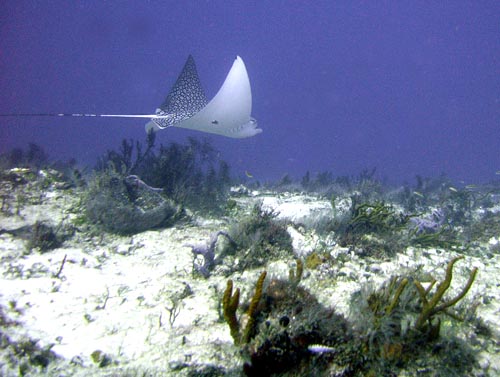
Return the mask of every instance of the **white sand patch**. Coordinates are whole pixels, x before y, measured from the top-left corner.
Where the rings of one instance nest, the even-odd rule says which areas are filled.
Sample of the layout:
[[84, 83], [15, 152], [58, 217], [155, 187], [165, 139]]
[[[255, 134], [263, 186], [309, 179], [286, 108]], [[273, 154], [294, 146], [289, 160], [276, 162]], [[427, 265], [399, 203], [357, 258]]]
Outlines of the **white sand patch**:
[[[87, 375], [105, 374], [106, 369], [98, 369], [91, 359], [91, 353], [99, 349], [120, 365], [144, 371], [153, 370], [175, 374], [186, 365], [215, 365], [231, 370], [240, 370], [243, 360], [229, 333], [228, 327], [221, 318], [220, 301], [228, 278], [233, 278], [235, 287], [242, 288], [242, 302], [252, 295], [256, 279], [264, 269], [268, 270], [268, 278], [287, 278], [292, 261], [275, 261], [264, 267], [233, 274], [229, 277], [215, 276], [205, 279], [193, 274], [193, 256], [188, 245], [206, 243], [212, 232], [222, 226], [220, 221], [196, 221], [196, 225], [145, 232], [131, 237], [105, 236], [89, 237], [80, 234], [59, 248], [43, 254], [34, 251], [26, 254], [26, 241], [8, 233], [0, 234], [0, 256], [2, 261], [0, 279], [0, 306], [14, 308], [7, 314], [21, 323], [20, 327], [11, 327], [9, 331], [27, 333], [31, 338], [40, 339], [40, 345], [54, 344], [52, 350], [67, 360], [77, 357], [83, 361], [83, 369]], [[337, 312], [349, 316], [351, 295], [368, 282], [377, 287], [391, 276], [420, 267], [439, 280], [443, 278], [446, 264], [455, 254], [434, 250], [420, 251], [410, 248], [390, 259], [372, 260], [354, 255], [344, 248], [334, 246], [314, 232], [302, 228], [297, 224], [332, 213], [330, 202], [299, 195], [274, 195], [239, 200], [249, 207], [256, 200], [262, 199], [265, 208], [272, 208], [283, 218], [295, 223], [289, 227], [296, 254], [303, 257], [313, 251], [321, 242], [329, 247], [329, 253], [333, 259], [329, 266], [305, 271], [301, 284], [312, 292], [323, 305], [335, 308]], [[497, 332], [493, 336], [499, 339], [498, 322], [500, 315], [500, 275], [498, 271], [500, 255], [487, 259], [469, 257], [457, 262], [449, 295], [455, 295], [462, 289], [473, 266], [479, 267], [479, 273], [466, 300], [480, 299], [477, 314]], [[40, 218], [57, 222], [63, 218], [65, 200], [54, 196], [51, 202], [37, 208], [26, 209], [21, 220], [17, 216], [0, 217], [0, 225], [10, 224], [10, 229], [31, 225]], [[481, 361], [492, 371], [500, 371], [500, 358], [485, 351]]]

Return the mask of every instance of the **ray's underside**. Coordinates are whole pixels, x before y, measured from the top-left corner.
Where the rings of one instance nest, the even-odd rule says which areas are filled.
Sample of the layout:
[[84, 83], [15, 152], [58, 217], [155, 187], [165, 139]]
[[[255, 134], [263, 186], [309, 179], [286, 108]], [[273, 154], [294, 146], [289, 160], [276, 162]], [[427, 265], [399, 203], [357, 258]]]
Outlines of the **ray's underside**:
[[178, 127], [235, 138], [244, 138], [253, 136], [262, 132], [257, 126], [257, 121], [251, 117], [252, 101], [251, 87], [245, 65], [242, 59], [237, 56], [222, 86], [212, 100], [208, 102], [199, 78], [193, 57], [190, 54], [181, 73], [164, 101], [157, 110], [155, 114], [102, 114], [80, 113], [50, 113], [32, 114], [24, 113], [0, 114], [3, 117], [102, 117], [125, 118], [146, 118], [151, 120], [146, 125], [146, 131], [158, 130], [170, 127]]
[[262, 132], [257, 126], [256, 120], [251, 117], [252, 99], [250, 83], [244, 62], [238, 55], [235, 60], [232, 67], [218, 92], [210, 102], [206, 103], [206, 98], [198, 76], [194, 59], [189, 56], [182, 72], [162, 105], [156, 112], [161, 118], [153, 118], [146, 126], [147, 130], [156, 130], [171, 127], [179, 127], [236, 138], [250, 137]]

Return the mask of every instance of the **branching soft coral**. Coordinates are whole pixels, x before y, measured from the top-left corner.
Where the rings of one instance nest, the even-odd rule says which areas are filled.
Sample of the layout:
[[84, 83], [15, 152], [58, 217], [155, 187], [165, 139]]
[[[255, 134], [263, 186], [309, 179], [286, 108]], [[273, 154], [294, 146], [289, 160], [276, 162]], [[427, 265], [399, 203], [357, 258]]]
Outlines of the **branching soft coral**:
[[415, 327], [416, 329], [421, 330], [425, 328], [426, 324], [432, 327], [431, 321], [433, 316], [442, 312], [446, 313], [446, 310], [454, 305], [466, 295], [475, 279], [477, 272], [477, 268], [473, 268], [465, 286], [459, 294], [450, 300], [442, 301], [444, 295], [450, 286], [451, 284], [453, 269], [455, 263], [459, 260], [464, 258], [462, 255], [451, 260], [448, 264], [444, 281], [440, 283], [432, 297], [429, 297], [430, 292], [436, 283], [435, 279], [426, 290], [419, 281], [415, 280], [414, 283], [419, 293], [422, 304], [422, 310], [416, 322]]

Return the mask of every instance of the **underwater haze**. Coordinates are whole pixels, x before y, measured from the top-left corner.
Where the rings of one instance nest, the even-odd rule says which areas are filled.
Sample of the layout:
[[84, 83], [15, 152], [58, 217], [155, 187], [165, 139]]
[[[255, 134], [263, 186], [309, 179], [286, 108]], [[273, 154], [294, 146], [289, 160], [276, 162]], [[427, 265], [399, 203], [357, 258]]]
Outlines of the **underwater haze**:
[[277, 376], [500, 376], [500, 1], [331, 1], [126, 1], [0, 0], [0, 376], [245, 376], [254, 377]]
[[[336, 175], [355, 175], [365, 169], [377, 168], [377, 175], [392, 182], [414, 182], [416, 175], [435, 177], [443, 173], [454, 180], [475, 183], [494, 181], [500, 168], [500, 1], [409, 2], [383, 1], [275, 1], [253, 2], [201, 1], [10, 1], [0, 4], [0, 113], [82, 113], [151, 114], [164, 100], [190, 54], [194, 57], [202, 84], [209, 99], [215, 95], [237, 55], [244, 59], [250, 80], [253, 98], [252, 114], [264, 132], [251, 138], [235, 139], [172, 127], [157, 134], [160, 143], [181, 142], [192, 136], [209, 138], [236, 175], [250, 174], [258, 180], [276, 180], [287, 173], [298, 179], [307, 172], [329, 171]], [[0, 117], [0, 154], [33, 142], [43, 147], [52, 159], [68, 160], [74, 157], [81, 164], [94, 165], [98, 157], [120, 145], [122, 138], [145, 140], [144, 119], [72, 118], [30, 118]]]

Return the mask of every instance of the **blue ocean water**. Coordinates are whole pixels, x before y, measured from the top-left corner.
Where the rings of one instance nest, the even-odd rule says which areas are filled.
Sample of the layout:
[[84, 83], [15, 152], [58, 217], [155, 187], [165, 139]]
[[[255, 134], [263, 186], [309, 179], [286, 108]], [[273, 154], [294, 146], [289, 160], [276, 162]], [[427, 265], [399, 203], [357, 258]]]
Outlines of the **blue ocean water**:
[[[215, 95], [237, 54], [244, 59], [252, 85], [254, 115], [264, 132], [251, 138], [238, 140], [179, 129], [169, 129], [159, 133], [158, 142], [183, 141], [190, 136], [209, 137], [237, 176], [249, 171], [257, 180], [279, 179], [285, 172], [298, 179], [307, 172], [331, 171], [334, 175], [354, 175], [365, 169], [377, 168], [377, 175], [393, 182], [413, 182], [416, 175], [433, 177], [444, 173], [454, 180], [477, 183], [499, 179], [495, 172], [500, 171], [500, 25], [500, 3], [496, 1], [427, 3], [351, 1], [329, 2], [268, 1], [259, 3], [215, 1], [118, 2], [4, 1], [0, 9], [0, 113], [152, 113], [164, 99], [190, 53], [195, 58], [202, 83], [209, 98]], [[14, 118], [0, 117], [0, 153], [35, 142], [44, 148], [52, 159], [76, 158], [79, 163], [92, 165], [107, 149], [116, 149], [123, 138], [145, 140], [144, 120], [57, 118]]]

